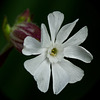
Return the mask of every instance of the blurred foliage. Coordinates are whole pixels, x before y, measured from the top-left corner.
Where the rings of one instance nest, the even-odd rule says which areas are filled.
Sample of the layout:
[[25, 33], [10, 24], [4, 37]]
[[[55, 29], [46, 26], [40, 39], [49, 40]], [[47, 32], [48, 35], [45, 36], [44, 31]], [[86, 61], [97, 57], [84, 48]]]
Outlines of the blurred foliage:
[[[96, 47], [94, 39], [98, 37], [98, 33], [95, 33], [95, 30], [99, 29], [98, 24], [99, 26], [99, 20], [98, 22], [99, 16], [98, 9], [95, 5], [93, 1], [83, 0], [15, 0], [17, 1], [11, 0], [4, 0], [1, 2], [0, 9], [0, 50], [2, 50], [2, 49], [7, 42], [3, 34], [2, 29], [2, 25], [4, 17], [5, 16], [7, 16], [8, 21], [11, 25], [12, 26], [14, 22], [16, 17], [29, 7], [31, 13], [33, 13], [33, 22], [40, 26], [42, 24], [40, 23], [45, 23], [47, 26], [47, 15], [51, 12], [58, 10], [65, 14], [64, 24], [71, 22], [78, 18], [80, 19], [72, 33], [72, 34], [77, 31], [82, 27], [85, 25], [87, 25], [89, 29], [89, 35], [87, 39], [82, 45], [88, 49], [93, 55], [95, 59], [89, 64], [85, 64], [82, 62], [74, 60], [72, 62], [83, 69], [85, 71], [85, 75], [82, 81], [78, 82], [74, 84], [68, 84], [64, 90], [58, 95], [57, 96], [53, 95], [52, 86], [52, 82], [51, 80], [50, 87], [47, 93], [41, 93], [37, 88], [36, 83], [33, 78], [24, 68], [23, 64], [25, 60], [31, 58], [32, 56], [31, 57], [27, 57], [18, 52], [17, 50], [13, 49], [11, 51], [8, 55], [5, 61], [0, 68], [0, 91], [4, 94], [3, 98], [4, 96], [8, 98], [7, 100], [32, 100], [38, 98], [44, 99], [48, 99], [48, 97], [51, 99], [56, 99], [60, 100], [62, 99], [75, 100], [79, 100], [83, 98], [92, 88], [97, 81], [99, 80], [100, 76], [99, 72], [100, 68], [97, 65], [98, 60], [94, 60], [96, 59], [98, 58], [98, 54], [96, 54]], [[97, 43], [99, 43], [97, 40], [99, 39], [96, 39]], [[0, 62], [2, 58], [0, 58]], [[0, 98], [0, 100], [4, 100], [2, 99]]]

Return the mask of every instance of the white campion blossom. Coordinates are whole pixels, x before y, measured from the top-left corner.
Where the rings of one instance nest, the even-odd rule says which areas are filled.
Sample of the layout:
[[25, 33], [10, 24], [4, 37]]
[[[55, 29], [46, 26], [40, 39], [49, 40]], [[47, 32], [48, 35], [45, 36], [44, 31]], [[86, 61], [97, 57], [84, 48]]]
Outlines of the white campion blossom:
[[[78, 19], [71, 23], [65, 25], [60, 29], [62, 23], [64, 19], [64, 14], [58, 11], [56, 11], [54, 12], [49, 14], [48, 17], [48, 22], [50, 30], [50, 36], [49, 35], [46, 26], [43, 24], [41, 24], [41, 42], [40, 42], [34, 38], [27, 36], [24, 41], [24, 47], [22, 51], [23, 54], [26, 55], [33, 55], [40, 54], [34, 58], [31, 59], [24, 62], [24, 66], [27, 71], [32, 75], [33, 75], [35, 80], [36, 80], [39, 90], [46, 93], [49, 87], [51, 72], [52, 71], [53, 86], [53, 90], [54, 94], [59, 94], [65, 87], [68, 83], [74, 83], [81, 80], [82, 79], [84, 75], [84, 71], [80, 68], [73, 64], [69, 61], [64, 58], [65, 57], [77, 59], [82, 61], [86, 63], [90, 63], [93, 58], [92, 54], [84, 48], [81, 46], [79, 46], [80, 44], [84, 42], [88, 34], [88, 31], [86, 26], [81, 29], [74, 35], [68, 39], [67, 39], [70, 34], [75, 25], [78, 20]], [[66, 39], [68, 40], [65, 42], [64, 42]], [[49, 37], [51, 36], [51, 38]]]

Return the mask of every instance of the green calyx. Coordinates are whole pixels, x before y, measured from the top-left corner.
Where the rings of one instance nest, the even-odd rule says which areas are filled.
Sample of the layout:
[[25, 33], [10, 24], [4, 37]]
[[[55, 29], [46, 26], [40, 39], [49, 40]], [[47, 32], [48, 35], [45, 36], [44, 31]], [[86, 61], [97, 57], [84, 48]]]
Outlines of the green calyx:
[[27, 20], [25, 16], [21, 16], [19, 17], [18, 17], [15, 23], [15, 24], [19, 24], [25, 22], [31, 22], [30, 16], [29, 18], [28, 16]]
[[31, 18], [29, 9], [26, 9], [24, 12], [17, 17], [15, 24], [19, 24], [25, 22], [31, 22]]
[[7, 21], [7, 17], [5, 17], [3, 23], [2, 28], [5, 36], [8, 41], [10, 37], [9, 37], [11, 30], [11, 28]]

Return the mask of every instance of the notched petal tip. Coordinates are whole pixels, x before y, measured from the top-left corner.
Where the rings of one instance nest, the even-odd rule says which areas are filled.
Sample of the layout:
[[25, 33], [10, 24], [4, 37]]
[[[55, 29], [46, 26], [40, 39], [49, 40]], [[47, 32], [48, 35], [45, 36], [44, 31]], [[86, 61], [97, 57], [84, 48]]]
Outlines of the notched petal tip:
[[32, 42], [33, 38], [31, 36], [27, 36], [24, 40], [23, 46], [26, 47], [31, 44], [32, 46]]
[[24, 49], [22, 49], [22, 54], [25, 54]]
[[32, 39], [32, 37], [28, 36], [24, 39], [24, 46], [25, 44], [28, 40]]
[[52, 13], [56, 16], [58, 16], [62, 17], [63, 20], [64, 18], [64, 14], [59, 11], [55, 11]]
[[54, 43], [58, 30], [59, 31], [60, 28], [64, 19], [64, 14], [58, 11], [54, 11], [54, 12], [49, 14], [48, 17], [48, 21], [49, 27], [50, 29], [51, 39]]
[[62, 16], [64, 19], [64, 14], [59, 11], [54, 11], [53, 13], [49, 13], [48, 16], [49, 18], [51, 15], [58, 16]]
[[28, 56], [32, 55], [32, 53], [24, 47], [22, 50], [22, 54]]
[[45, 59], [39, 66], [37, 70], [35, 71], [34, 76], [35, 81], [36, 80], [38, 88], [40, 91], [45, 93], [45, 91], [46, 93], [49, 87], [50, 77], [51, 72], [50, 67], [50, 63]]

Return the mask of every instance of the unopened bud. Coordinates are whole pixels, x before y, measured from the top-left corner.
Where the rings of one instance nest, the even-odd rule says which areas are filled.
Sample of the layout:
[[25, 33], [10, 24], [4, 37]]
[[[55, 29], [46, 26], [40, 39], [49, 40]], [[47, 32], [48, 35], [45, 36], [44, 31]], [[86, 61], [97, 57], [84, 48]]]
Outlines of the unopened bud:
[[34, 37], [36, 39], [40, 41], [41, 36], [41, 32], [39, 27], [36, 25], [32, 23], [22, 23], [13, 28], [13, 30], [11, 34], [10, 35], [10, 39], [13, 44], [16, 48], [17, 49], [20, 51], [23, 49], [23, 45], [24, 39], [28, 36]]
[[13, 26], [12, 27], [8, 24], [7, 17], [4, 18], [3, 27], [3, 31], [8, 41], [12, 43], [10, 44], [14, 44], [13, 45], [17, 50], [21, 52], [21, 51], [23, 48], [23, 44], [24, 40], [27, 36], [31, 36], [40, 41], [41, 36], [41, 32], [39, 27], [37, 25], [33, 24], [31, 18], [30, 14], [29, 9], [28, 9], [23, 12], [25, 13], [20, 14], [17, 18]]

